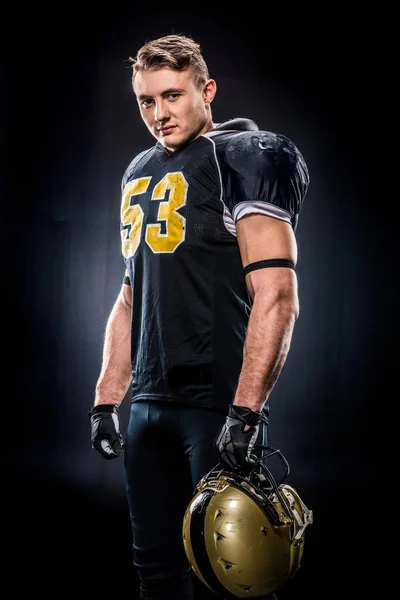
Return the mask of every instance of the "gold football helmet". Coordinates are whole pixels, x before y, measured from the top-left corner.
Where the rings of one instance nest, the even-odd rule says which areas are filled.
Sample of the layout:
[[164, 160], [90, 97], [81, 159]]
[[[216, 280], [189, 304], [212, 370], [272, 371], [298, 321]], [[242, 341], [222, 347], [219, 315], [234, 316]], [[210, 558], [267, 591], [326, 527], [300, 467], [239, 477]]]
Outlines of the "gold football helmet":
[[[289, 473], [289, 465], [279, 450], [268, 446], [261, 446], [268, 453], [260, 458], [253, 456], [254, 463], [246, 474], [225, 469], [219, 464], [200, 480], [184, 515], [182, 533], [186, 556], [196, 576], [215, 593], [236, 598], [258, 598], [274, 592], [298, 571], [303, 554], [305, 529], [313, 520], [312, 511], [307, 508], [294, 488], [284, 483]], [[277, 482], [264, 462], [273, 455], [279, 456], [285, 466], [285, 475]]]

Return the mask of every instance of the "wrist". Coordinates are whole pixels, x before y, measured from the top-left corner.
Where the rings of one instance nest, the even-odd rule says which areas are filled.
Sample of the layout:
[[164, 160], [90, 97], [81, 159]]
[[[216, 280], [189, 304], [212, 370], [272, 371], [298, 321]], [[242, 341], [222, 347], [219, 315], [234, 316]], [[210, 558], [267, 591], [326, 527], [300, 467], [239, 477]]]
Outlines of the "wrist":
[[233, 404], [229, 404], [229, 416], [233, 418], [237, 419], [250, 426], [258, 425], [261, 421], [261, 411], [253, 411], [250, 407]]
[[254, 412], [259, 413], [261, 413], [264, 405], [264, 402], [258, 401], [252, 401], [235, 399], [232, 404], [236, 407], [240, 407], [247, 408]]
[[91, 416], [101, 413], [113, 413], [118, 414], [119, 408], [118, 404], [112, 403], [101, 403], [94, 405], [89, 412], [89, 417], [93, 417]]

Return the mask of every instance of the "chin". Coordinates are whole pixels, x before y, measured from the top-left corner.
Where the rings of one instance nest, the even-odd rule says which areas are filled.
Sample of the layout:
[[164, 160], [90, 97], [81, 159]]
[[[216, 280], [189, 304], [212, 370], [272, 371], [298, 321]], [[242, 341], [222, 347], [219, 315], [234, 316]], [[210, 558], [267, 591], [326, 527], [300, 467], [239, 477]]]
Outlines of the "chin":
[[170, 150], [177, 150], [188, 142], [188, 138], [174, 140], [169, 136], [167, 137], [162, 139], [161, 142], [163, 146]]

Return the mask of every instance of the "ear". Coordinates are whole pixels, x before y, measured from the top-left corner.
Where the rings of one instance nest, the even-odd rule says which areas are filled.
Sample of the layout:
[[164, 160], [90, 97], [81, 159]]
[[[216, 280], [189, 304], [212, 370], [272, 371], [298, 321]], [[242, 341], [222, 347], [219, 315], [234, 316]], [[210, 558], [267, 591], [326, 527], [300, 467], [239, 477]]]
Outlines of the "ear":
[[215, 94], [216, 94], [217, 86], [215, 80], [211, 79], [210, 79], [208, 80], [207, 80], [204, 86], [203, 92], [203, 96], [204, 102], [210, 104], [214, 98]]

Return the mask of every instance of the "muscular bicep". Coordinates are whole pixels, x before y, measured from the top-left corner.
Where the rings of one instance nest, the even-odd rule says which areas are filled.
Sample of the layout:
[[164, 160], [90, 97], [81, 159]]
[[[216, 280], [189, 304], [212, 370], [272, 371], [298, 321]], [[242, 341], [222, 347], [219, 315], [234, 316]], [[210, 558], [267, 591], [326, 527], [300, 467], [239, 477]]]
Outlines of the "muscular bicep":
[[[243, 267], [262, 260], [279, 259], [288, 259], [296, 266], [297, 260], [297, 245], [292, 226], [286, 222], [273, 217], [257, 214], [251, 214], [240, 219], [236, 224], [236, 231]], [[295, 274], [292, 269], [285, 267], [273, 267], [253, 270], [246, 275], [246, 282], [250, 293], [253, 297], [257, 290], [264, 286], [288, 285], [292, 287], [295, 283]]]

